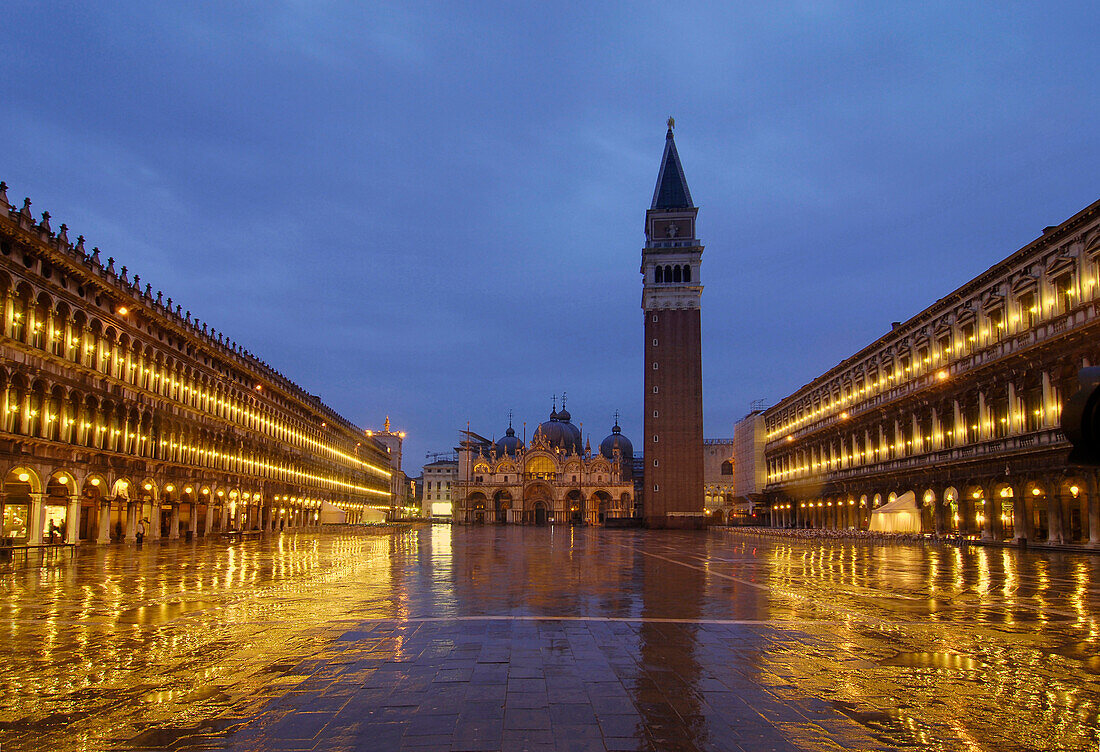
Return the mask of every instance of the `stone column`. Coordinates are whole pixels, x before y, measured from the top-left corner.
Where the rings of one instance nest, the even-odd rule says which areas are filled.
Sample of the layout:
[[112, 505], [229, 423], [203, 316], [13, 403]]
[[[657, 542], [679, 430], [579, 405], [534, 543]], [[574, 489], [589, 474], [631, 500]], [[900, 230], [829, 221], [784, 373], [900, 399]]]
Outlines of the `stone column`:
[[1022, 495], [1012, 497], [1013, 507], [1013, 521], [1014, 531], [1013, 542], [1019, 543], [1027, 541], [1030, 537], [1030, 528], [1026, 505], [1026, 498]]
[[75, 544], [79, 543], [80, 514], [81, 510], [80, 499], [75, 495], [70, 497], [67, 507], [66, 526], [66, 543]]
[[1003, 512], [1001, 498], [997, 495], [993, 495], [987, 502], [987, 515], [992, 520], [991, 531], [993, 540], [1000, 541], [1004, 539], [1004, 528], [1001, 516]]
[[1088, 516], [1088, 546], [1093, 547], [1100, 547], [1100, 501], [1097, 497], [1098, 485], [1096, 472], [1090, 472], [1086, 478], [1086, 485]]
[[160, 502], [156, 497], [150, 500], [150, 522], [148, 526], [147, 535], [150, 540], [160, 540], [161, 536], [161, 507]]
[[127, 542], [136, 542], [136, 516], [140, 514], [141, 510], [140, 503], [129, 500], [126, 503], [125, 513], [126, 517], [124, 525], [124, 540]]
[[197, 534], [198, 510], [198, 506], [196, 502], [192, 501], [189, 505], [189, 515], [188, 530], [191, 534], [193, 539]]
[[172, 505], [169, 529], [169, 540], [179, 540], [180, 511], [180, 503], [175, 501]]
[[205, 524], [204, 536], [209, 536], [212, 531], [214, 516], [214, 507], [212, 502], [209, 499], [207, 502]]
[[97, 529], [97, 543], [102, 544], [110, 543], [110, 502], [105, 499], [99, 501], [99, 523]]
[[941, 494], [933, 503], [933, 521], [935, 536], [939, 538], [944, 536], [947, 528], [946, 523], [946, 518], [947, 508]]
[[221, 507], [221, 522], [220, 527], [223, 532], [229, 529], [229, 506], [227, 503], [223, 503]]
[[[982, 525], [981, 536], [982, 540], [995, 540], [994, 529], [994, 519], [993, 508], [994, 504], [992, 498], [985, 498], [983, 492], [983, 498], [975, 501], [983, 511], [984, 521]], [[982, 500], [986, 503], [981, 504]]]
[[31, 497], [29, 526], [28, 535], [28, 543], [32, 545], [42, 544], [45, 531], [45, 505], [43, 495], [34, 493]]
[[[1060, 544], [1064, 542], [1065, 535], [1064, 530], [1064, 509], [1065, 505], [1060, 490], [1047, 494], [1046, 498], [1047, 504], [1048, 528], [1048, 542]], [[1047, 487], [1058, 489], [1058, 485], [1056, 480]]]

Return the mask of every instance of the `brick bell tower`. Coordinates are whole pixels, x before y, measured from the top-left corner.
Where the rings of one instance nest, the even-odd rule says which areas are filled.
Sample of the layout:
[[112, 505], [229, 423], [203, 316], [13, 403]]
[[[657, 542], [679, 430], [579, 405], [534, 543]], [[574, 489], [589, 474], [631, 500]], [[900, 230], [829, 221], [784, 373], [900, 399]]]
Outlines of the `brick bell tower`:
[[661, 165], [650, 209], [646, 213], [645, 240], [640, 271], [643, 276], [642, 306], [645, 319], [644, 518], [647, 528], [693, 528], [705, 526], [700, 309], [701, 294], [700, 269], [703, 246], [696, 237], [697, 210], [692, 201], [674, 141], [674, 121], [670, 116]]

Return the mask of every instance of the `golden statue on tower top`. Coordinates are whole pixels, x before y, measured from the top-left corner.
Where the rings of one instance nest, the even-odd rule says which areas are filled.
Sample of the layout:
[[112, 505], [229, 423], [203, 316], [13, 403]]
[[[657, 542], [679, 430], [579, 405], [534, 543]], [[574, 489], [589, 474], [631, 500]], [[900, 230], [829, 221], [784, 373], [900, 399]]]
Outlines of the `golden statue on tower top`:
[[667, 123], [669, 130], [673, 130], [675, 126], [675, 122], [673, 117], [670, 115], [667, 121]]

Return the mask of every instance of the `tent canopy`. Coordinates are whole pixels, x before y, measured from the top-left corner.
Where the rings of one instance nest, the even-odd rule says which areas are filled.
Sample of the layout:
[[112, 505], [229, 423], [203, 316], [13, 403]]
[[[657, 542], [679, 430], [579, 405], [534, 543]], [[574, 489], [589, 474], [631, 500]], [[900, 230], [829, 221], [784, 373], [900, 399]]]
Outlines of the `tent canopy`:
[[872, 510], [870, 527], [871, 531], [894, 533], [917, 533], [922, 532], [922, 522], [921, 511], [913, 491], [908, 491], [887, 504]]

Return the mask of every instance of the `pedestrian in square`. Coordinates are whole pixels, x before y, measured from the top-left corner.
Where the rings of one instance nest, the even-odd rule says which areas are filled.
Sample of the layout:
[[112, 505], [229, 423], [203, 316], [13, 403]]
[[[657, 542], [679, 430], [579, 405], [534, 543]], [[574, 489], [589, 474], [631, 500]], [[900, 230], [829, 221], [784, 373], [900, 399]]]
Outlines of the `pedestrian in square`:
[[145, 519], [141, 519], [137, 524], [136, 531], [136, 542], [138, 546], [141, 546], [146, 532]]

